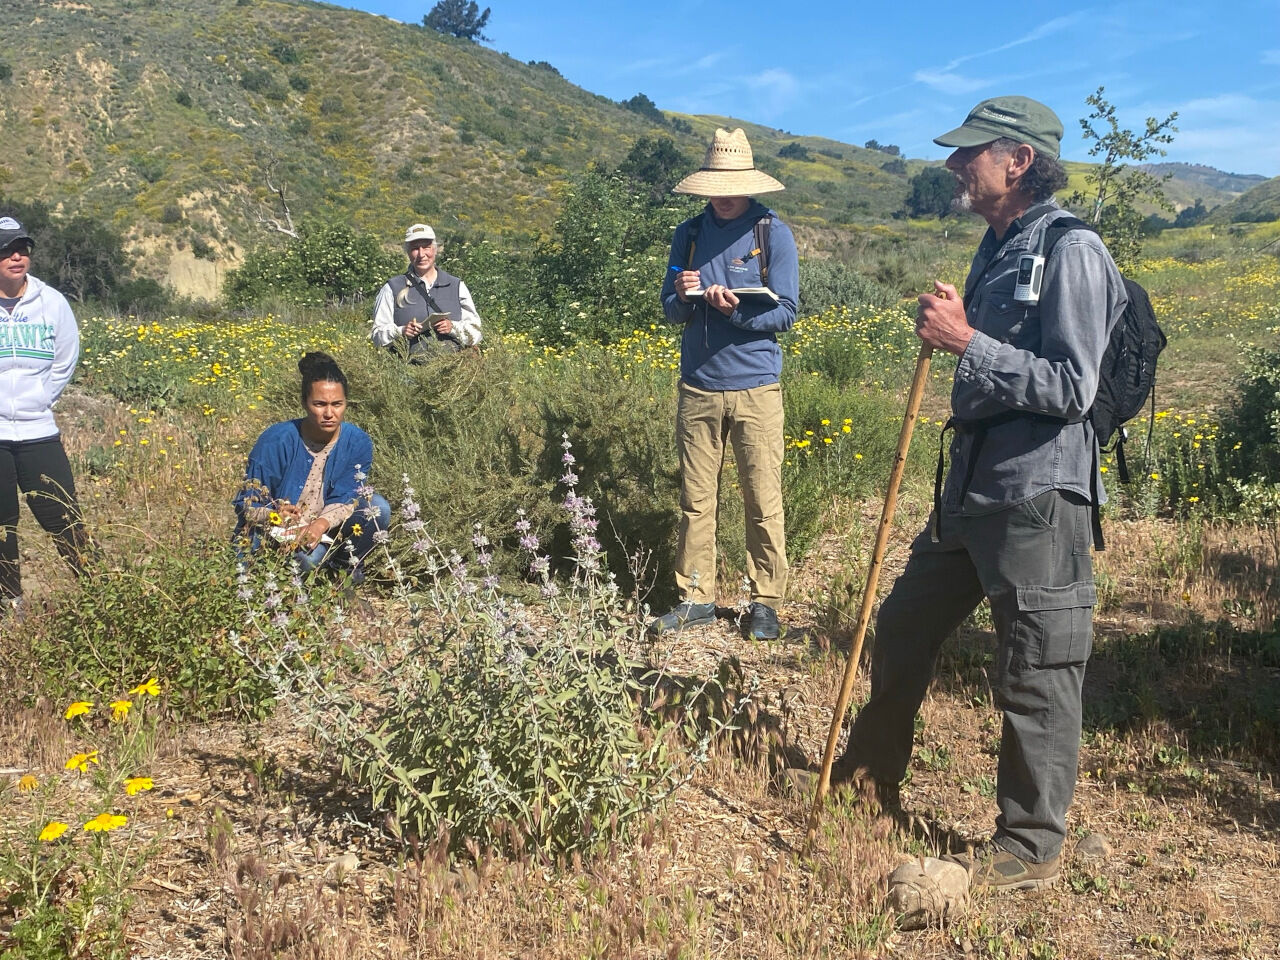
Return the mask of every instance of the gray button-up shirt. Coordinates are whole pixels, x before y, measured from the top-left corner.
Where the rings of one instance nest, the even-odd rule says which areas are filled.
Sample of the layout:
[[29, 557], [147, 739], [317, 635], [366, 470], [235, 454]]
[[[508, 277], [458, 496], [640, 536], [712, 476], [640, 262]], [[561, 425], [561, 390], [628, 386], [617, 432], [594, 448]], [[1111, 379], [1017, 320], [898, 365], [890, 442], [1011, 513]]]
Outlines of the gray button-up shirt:
[[[951, 397], [954, 416], [970, 421], [1014, 410], [1043, 414], [1072, 422], [1058, 423], [1027, 416], [988, 429], [963, 503], [958, 501], [974, 445], [974, 435], [957, 432], [950, 445], [950, 470], [943, 491], [944, 511], [980, 515], [1024, 502], [1050, 489], [1071, 491], [1091, 500], [1096, 438], [1091, 424], [1082, 418], [1092, 405], [1098, 384], [1100, 363], [1112, 328], [1128, 302], [1120, 274], [1099, 236], [1082, 228], [1061, 236], [1046, 264], [1039, 304], [1030, 306], [1013, 300], [1019, 256], [1035, 249], [1050, 221], [1069, 215], [1052, 200], [1037, 204], [1015, 220], [1001, 241], [989, 228], [978, 249], [967, 280], [968, 322], [976, 331], [957, 365]], [[1100, 476], [1095, 477], [1099, 504], [1106, 500]]]

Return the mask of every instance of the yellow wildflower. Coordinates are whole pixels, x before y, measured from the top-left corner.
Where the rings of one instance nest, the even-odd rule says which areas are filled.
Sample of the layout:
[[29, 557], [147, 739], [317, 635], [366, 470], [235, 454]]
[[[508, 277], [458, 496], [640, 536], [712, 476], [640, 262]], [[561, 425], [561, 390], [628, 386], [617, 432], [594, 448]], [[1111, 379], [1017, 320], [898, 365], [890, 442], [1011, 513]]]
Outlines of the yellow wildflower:
[[91, 711], [94, 703], [86, 701], [78, 701], [71, 704], [66, 711], [64, 716], [66, 720], [70, 720], [76, 717], [87, 714]]
[[132, 702], [129, 700], [122, 699], [111, 702], [112, 718], [113, 722], [122, 722], [127, 716], [132, 706]]
[[126, 816], [106, 813], [102, 813], [93, 819], [85, 823], [83, 829], [90, 832], [108, 832], [126, 824], [128, 819]]
[[282, 524], [282, 519], [279, 513], [272, 511], [269, 515], [268, 520], [271, 525], [278, 526]]
[[78, 753], [72, 756], [64, 765], [64, 769], [71, 770], [77, 770], [83, 773], [87, 772], [89, 764], [99, 764], [98, 751], [94, 750], [88, 752]]
[[69, 828], [68, 824], [57, 821], [51, 821], [44, 827], [39, 835], [40, 842], [52, 842], [62, 836]]
[[351, 529], [352, 535], [357, 537], [361, 536], [362, 532], [362, 526], [358, 523], [353, 524]]
[[18, 788], [20, 792], [29, 792], [35, 790], [38, 786], [38, 780], [33, 774], [26, 774], [19, 779]]
[[129, 691], [130, 695], [139, 695], [146, 694], [155, 697], [159, 697], [161, 690], [157, 678], [153, 677]]
[[153, 779], [149, 777], [133, 777], [125, 780], [124, 784], [124, 788], [127, 795], [133, 796], [140, 792], [153, 789], [154, 785]]

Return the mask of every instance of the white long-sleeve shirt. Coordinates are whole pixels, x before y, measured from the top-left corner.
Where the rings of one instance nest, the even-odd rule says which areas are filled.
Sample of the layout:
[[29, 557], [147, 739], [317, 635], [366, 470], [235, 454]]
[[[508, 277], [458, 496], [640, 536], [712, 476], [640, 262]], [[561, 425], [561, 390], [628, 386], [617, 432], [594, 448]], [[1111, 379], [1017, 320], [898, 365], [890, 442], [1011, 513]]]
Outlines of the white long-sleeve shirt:
[[[372, 329], [370, 337], [375, 346], [386, 347], [403, 334], [403, 328], [395, 324], [393, 296], [389, 281], [379, 291], [375, 300]], [[481, 319], [475, 307], [473, 298], [465, 282], [458, 278], [460, 316], [452, 319], [452, 333], [465, 347], [480, 343], [482, 339]], [[433, 278], [432, 289], [435, 285]]]

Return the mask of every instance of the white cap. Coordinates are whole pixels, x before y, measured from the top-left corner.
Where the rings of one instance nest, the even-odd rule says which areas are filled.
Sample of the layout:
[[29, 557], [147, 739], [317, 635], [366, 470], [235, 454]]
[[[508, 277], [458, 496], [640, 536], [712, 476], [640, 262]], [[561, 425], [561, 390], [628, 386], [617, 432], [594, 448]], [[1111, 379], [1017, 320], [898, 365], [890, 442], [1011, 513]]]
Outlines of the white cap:
[[410, 244], [421, 241], [435, 241], [436, 237], [435, 233], [432, 227], [426, 224], [421, 223], [417, 223], [410, 226], [405, 233], [404, 241], [404, 245], [407, 249]]

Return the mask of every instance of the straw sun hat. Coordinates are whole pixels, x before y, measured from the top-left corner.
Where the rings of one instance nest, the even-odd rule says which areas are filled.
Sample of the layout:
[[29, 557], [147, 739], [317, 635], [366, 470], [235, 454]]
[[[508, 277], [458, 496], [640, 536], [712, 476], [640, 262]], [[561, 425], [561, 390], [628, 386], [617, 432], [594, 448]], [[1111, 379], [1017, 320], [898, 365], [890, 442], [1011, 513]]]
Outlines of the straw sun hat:
[[673, 192], [710, 197], [725, 197], [748, 196], [784, 190], [784, 185], [770, 175], [755, 169], [752, 151], [744, 131], [739, 127], [731, 132], [721, 128], [716, 130], [701, 169], [686, 177], [673, 188]]

